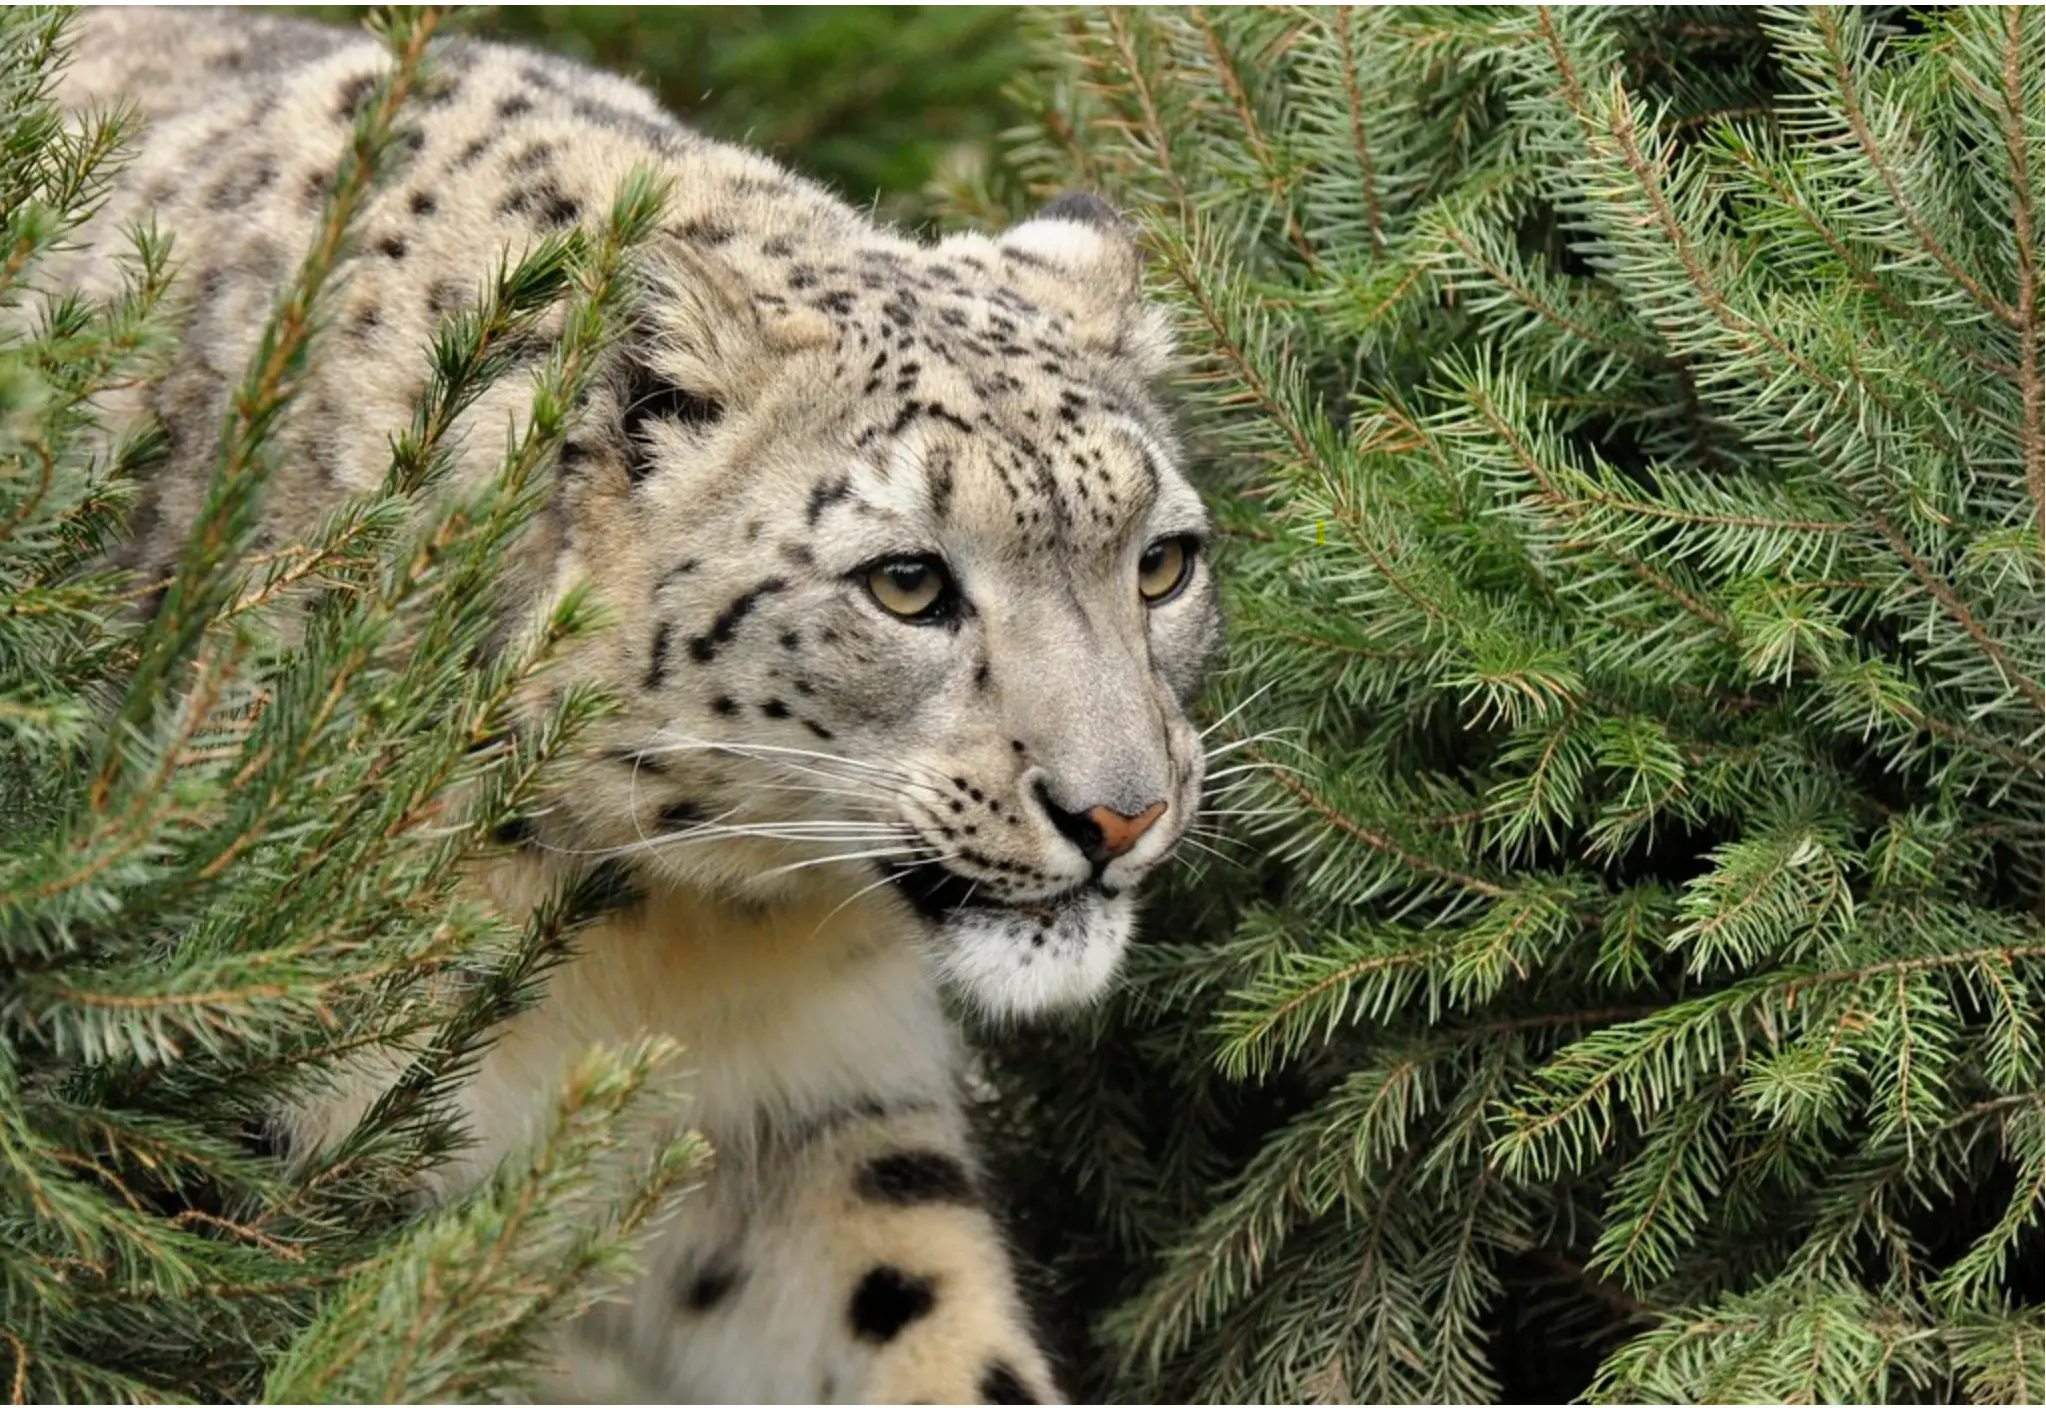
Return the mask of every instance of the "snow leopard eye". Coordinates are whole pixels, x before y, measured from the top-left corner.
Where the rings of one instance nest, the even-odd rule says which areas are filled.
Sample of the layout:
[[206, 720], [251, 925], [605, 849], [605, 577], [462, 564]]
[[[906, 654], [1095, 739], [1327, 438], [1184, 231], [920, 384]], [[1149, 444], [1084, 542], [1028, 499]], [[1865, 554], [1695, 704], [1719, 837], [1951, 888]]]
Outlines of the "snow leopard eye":
[[1149, 546], [1139, 560], [1138, 586], [1141, 595], [1148, 605], [1157, 606], [1169, 601], [1182, 590], [1190, 578], [1199, 550], [1199, 541], [1190, 535], [1178, 535], [1161, 539]]
[[919, 624], [936, 623], [949, 617], [955, 608], [957, 593], [943, 563], [932, 556], [889, 558], [867, 569], [865, 580], [868, 592], [882, 609], [897, 617]]

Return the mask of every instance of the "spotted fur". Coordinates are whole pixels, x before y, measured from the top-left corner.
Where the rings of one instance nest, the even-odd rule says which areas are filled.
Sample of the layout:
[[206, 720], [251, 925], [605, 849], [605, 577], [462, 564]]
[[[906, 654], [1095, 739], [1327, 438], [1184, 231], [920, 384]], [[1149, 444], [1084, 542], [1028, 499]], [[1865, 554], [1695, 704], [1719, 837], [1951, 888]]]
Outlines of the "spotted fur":
[[[718, 1148], [716, 1171], [665, 1228], [637, 1292], [587, 1315], [563, 1346], [550, 1398], [1049, 1402], [1057, 1387], [1025, 1314], [964, 1128], [961, 1054], [938, 993], [1016, 1015], [1091, 998], [1110, 981], [1134, 926], [1134, 887], [1169, 851], [1198, 806], [1202, 755], [1183, 711], [1217, 638], [1203, 515], [1154, 392], [1168, 353], [1126, 227], [1096, 198], [1067, 196], [1003, 236], [910, 242], [762, 157], [690, 133], [633, 84], [518, 49], [455, 41], [408, 120], [404, 171], [374, 198], [315, 367], [284, 430], [265, 530], [280, 540], [384, 477], [388, 431], [408, 420], [436, 321], [467, 302], [496, 253], [592, 218], [634, 167], [656, 168], [672, 190], [636, 294], [632, 335], [610, 356], [557, 468], [550, 499], [509, 564], [507, 633], [578, 586], [593, 591], [612, 621], [561, 665], [623, 699], [538, 818], [507, 830], [476, 884], [512, 915], [600, 859], [601, 914], [540, 1005], [508, 1024], [461, 1095], [476, 1138], [429, 1192], [465, 1186], [517, 1143], [548, 1087], [589, 1043], [664, 1031], [686, 1044], [689, 1114]], [[308, 241], [352, 116], [386, 59], [370, 40], [246, 13], [98, 10], [86, 14], [64, 94], [79, 105], [130, 95], [151, 122], [139, 151], [67, 269], [74, 287], [111, 287], [121, 225], [152, 206], [182, 261], [186, 336], [167, 376], [137, 395], [169, 433], [169, 460], [148, 485], [124, 555], [143, 571], [164, 572], [201, 500], [221, 419], [279, 282]], [[455, 484], [492, 473], [527, 394], [511, 377], [463, 418]], [[402, 1064], [397, 1053], [364, 1061], [355, 1085], [289, 1116], [300, 1149], [342, 1136]], [[890, 615], [872, 581], [878, 563], [911, 557], [942, 564], [955, 589], [926, 621]], [[1185, 579], [1151, 603], [1138, 591], [1146, 550], [1168, 541], [1193, 553]]]

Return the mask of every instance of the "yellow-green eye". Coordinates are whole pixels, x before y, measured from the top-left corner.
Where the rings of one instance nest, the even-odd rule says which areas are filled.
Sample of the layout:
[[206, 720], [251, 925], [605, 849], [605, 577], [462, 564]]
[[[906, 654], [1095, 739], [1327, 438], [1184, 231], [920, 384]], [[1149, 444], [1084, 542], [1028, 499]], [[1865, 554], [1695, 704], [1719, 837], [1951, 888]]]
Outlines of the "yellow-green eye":
[[898, 558], [878, 563], [868, 573], [866, 585], [874, 600], [887, 612], [906, 619], [924, 621], [938, 619], [943, 613], [951, 595], [949, 579], [942, 565], [931, 558]]
[[1184, 535], [1159, 540], [1149, 546], [1139, 560], [1139, 591], [1146, 603], [1155, 606], [1169, 600], [1182, 589], [1190, 576], [1197, 552], [1197, 543]]

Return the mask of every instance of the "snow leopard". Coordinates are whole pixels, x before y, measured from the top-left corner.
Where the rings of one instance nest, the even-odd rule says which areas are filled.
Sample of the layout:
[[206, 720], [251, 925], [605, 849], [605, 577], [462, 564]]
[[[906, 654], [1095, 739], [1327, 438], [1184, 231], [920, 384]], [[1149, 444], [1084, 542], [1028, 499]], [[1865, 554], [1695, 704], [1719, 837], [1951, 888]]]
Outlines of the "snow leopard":
[[[439, 320], [471, 301], [495, 257], [601, 217], [623, 177], [650, 168], [668, 184], [658, 230], [640, 256], [629, 332], [609, 351], [508, 570], [526, 621], [581, 589], [604, 607], [605, 627], [571, 643], [561, 669], [616, 696], [536, 817], [476, 882], [509, 915], [524, 913], [594, 855], [625, 867], [629, 883], [532, 1006], [500, 1030], [458, 1099], [473, 1141], [425, 1193], [471, 1186], [518, 1146], [564, 1072], [592, 1044], [663, 1034], [685, 1047], [687, 1117], [717, 1151], [710, 1174], [663, 1226], [627, 1296], [588, 1312], [564, 1337], [544, 1397], [590, 1401], [1051, 1402], [1061, 1394], [969, 1134], [966, 1051], [955, 1003], [1014, 1018], [1085, 1003], [1111, 985], [1136, 926], [1137, 893], [1200, 811], [1204, 755], [1188, 710], [1220, 642], [1209, 525], [1170, 414], [1170, 320], [1145, 294], [1141, 248], [1127, 221], [1098, 196], [1069, 192], [1000, 234], [907, 238], [765, 156], [696, 134], [633, 82], [537, 52], [459, 37], [436, 45], [432, 80], [404, 116], [405, 161], [372, 198], [266, 491], [264, 531], [283, 539], [384, 478], [393, 430], [408, 423]], [[123, 554], [161, 581], [202, 502], [223, 417], [277, 292], [312, 237], [358, 107], [392, 60], [375, 38], [242, 11], [103, 10], [84, 13], [60, 95], [75, 108], [131, 101], [147, 125], [74, 260], [76, 287], [113, 289], [124, 228], [147, 211], [173, 240], [184, 301], [178, 350], [137, 407], [159, 421], [170, 448], [144, 487]], [[454, 484], [491, 475], [525, 411], [526, 390], [508, 377], [463, 416]], [[294, 1148], [316, 1149], [347, 1134], [398, 1065], [288, 1115]]]

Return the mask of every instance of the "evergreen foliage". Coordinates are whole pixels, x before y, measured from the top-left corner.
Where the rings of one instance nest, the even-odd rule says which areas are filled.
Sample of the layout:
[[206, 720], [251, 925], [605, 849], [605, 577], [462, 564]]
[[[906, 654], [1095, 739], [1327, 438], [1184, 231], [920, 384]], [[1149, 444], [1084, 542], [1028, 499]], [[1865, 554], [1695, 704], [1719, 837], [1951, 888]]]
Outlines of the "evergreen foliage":
[[[634, 246], [657, 220], [662, 191], [644, 177], [628, 182], [600, 231], [552, 238], [484, 279], [479, 306], [442, 324], [412, 425], [394, 428], [392, 469], [382, 489], [335, 510], [306, 541], [258, 544], [258, 512], [275, 453], [270, 442], [310, 364], [367, 195], [402, 160], [405, 100], [432, 82], [437, 11], [397, 13], [378, 22], [394, 58], [357, 117], [314, 242], [283, 289], [223, 425], [209, 493], [177, 572], [163, 583], [125, 581], [100, 555], [165, 441], [148, 425], [113, 439], [106, 406], [161, 365], [179, 252], [153, 228], [135, 229], [127, 283], [106, 300], [59, 292], [45, 273], [104, 195], [133, 121], [124, 111], [67, 119], [49, 100], [66, 22], [58, 11], [0, 12], [0, 816], [0, 1364], [13, 1401], [475, 1398], [501, 1387], [529, 1361], [543, 1332], [609, 1284], [647, 1221], [699, 1160], [693, 1138], [645, 1138], [643, 1159], [616, 1152], [666, 1048], [591, 1053], [533, 1153], [463, 1199], [409, 1219], [411, 1189], [458, 1145], [446, 1095], [492, 1025], [525, 1003], [601, 890], [590, 881], [516, 927], [460, 895], [458, 874], [534, 796], [537, 777], [605, 701], [570, 690], [544, 726], [512, 728], [512, 705], [590, 612], [572, 600], [527, 639], [490, 651], [503, 550], [539, 503], [572, 406], [622, 316]], [[495, 481], [477, 492], [442, 492], [456, 420], [559, 306], [567, 325], [535, 379], [532, 411]], [[402, 1077], [334, 1149], [289, 1167], [263, 1142], [266, 1118], [363, 1051], [387, 1044], [400, 1053]]]
[[[1233, 748], [1185, 875], [1113, 1004], [1066, 1027], [994, 1034], [998, 1152], [1086, 1393], [1153, 1402], [1463, 1399], [2040, 1401], [2046, 1121], [2042, 1082], [2041, 216], [2046, 124], [2038, 10], [1092, 10], [1043, 16], [1016, 166], [952, 191], [984, 213], [1085, 184], [1136, 213], [1189, 348], [1191, 425], [1211, 471], [1235, 643], [1211, 716]], [[336, 510], [305, 542], [256, 544], [270, 436], [310, 362], [364, 195], [401, 160], [405, 98], [431, 81], [435, 11], [391, 16], [392, 68], [359, 117], [326, 212], [225, 421], [208, 505], [170, 582], [127, 581], [100, 555], [164, 443], [147, 425], [109, 439], [106, 406], [161, 365], [179, 251], [142, 227], [119, 293], [57, 296], [43, 275], [102, 197], [132, 119], [65, 120], [47, 100], [62, 16], [0, 11], [0, 1247], [0, 1380], [14, 1399], [473, 1399], [499, 1394], [532, 1364], [544, 1330], [603, 1287], [703, 1150], [657, 1131], [660, 1043], [590, 1055], [534, 1148], [464, 1199], [418, 1214], [407, 1191], [459, 1145], [445, 1096], [492, 1026], [529, 1000], [603, 890], [600, 874], [513, 927], [456, 888], [604, 700], [569, 690], [541, 728], [510, 727], [584, 603], [492, 656], [497, 563], [533, 507], [591, 358], [611, 335], [658, 189], [630, 184], [600, 234], [556, 237], [486, 276], [478, 309], [449, 319], [383, 490]], [[564, 302], [569, 316], [500, 478], [474, 495], [439, 494], [458, 415]], [[261, 1137], [269, 1113], [387, 1042], [410, 1064], [355, 1131], [309, 1166], [286, 1166]]]
[[[1045, 15], [1014, 190], [1100, 189], [1140, 221], [1189, 355], [1192, 420], [1218, 506], [1233, 655], [1211, 717], [1243, 766], [1223, 770], [1209, 857], [1152, 922], [1118, 1002], [1071, 1030], [998, 1035], [1003, 1162], [1078, 1364], [1107, 1364], [1086, 1388], [1135, 1401], [2040, 1401], [2042, 1395], [2042, 786], [2041, 13], [2035, 9], [1493, 9], [1081, 11]], [[999, 213], [1000, 186], [953, 192], [969, 212]]]

